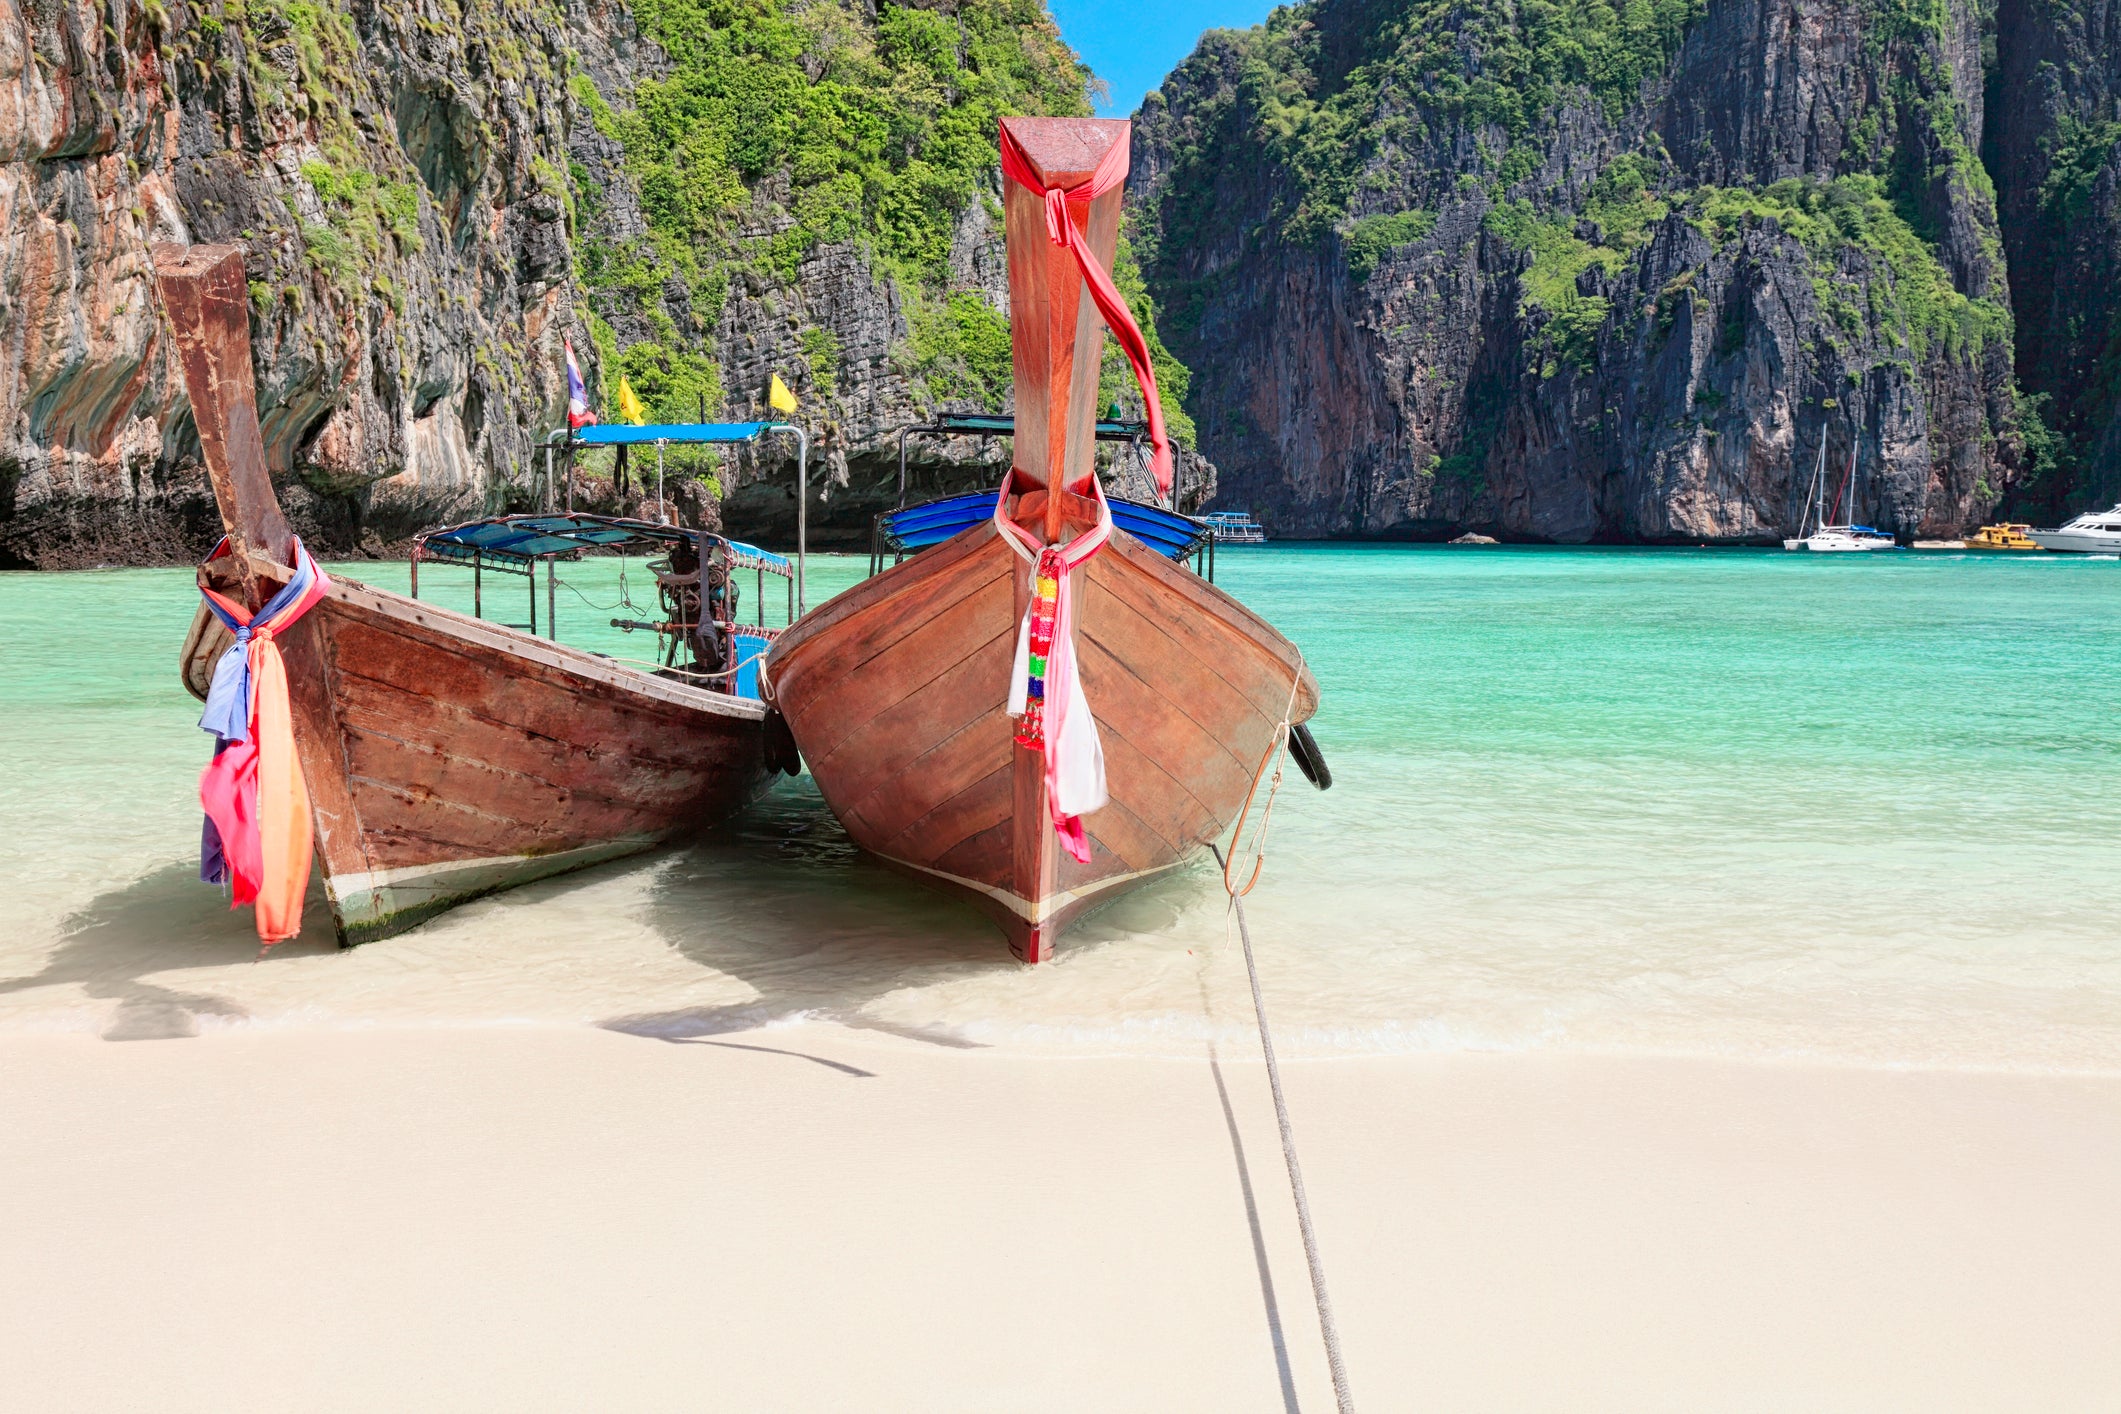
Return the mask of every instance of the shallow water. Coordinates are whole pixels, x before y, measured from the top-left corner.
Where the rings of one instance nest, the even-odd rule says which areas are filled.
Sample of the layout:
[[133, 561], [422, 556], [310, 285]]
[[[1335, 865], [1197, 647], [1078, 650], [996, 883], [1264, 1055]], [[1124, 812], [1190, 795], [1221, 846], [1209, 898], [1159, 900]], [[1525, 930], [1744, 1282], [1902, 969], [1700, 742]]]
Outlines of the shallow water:
[[[1337, 778], [1321, 795], [1290, 771], [1250, 917], [1281, 1046], [1296, 1053], [1545, 1048], [2101, 1071], [2121, 1069], [2121, 942], [2112, 898], [2121, 828], [2121, 563], [1936, 554], [1816, 557], [1771, 552], [1272, 546], [1223, 553], [1219, 578], [1302, 646], [1324, 687], [1316, 731]], [[698, 1035], [818, 1014], [949, 1044], [1196, 1053], [1203, 1038], [1249, 1038], [1249, 1002], [1212, 869], [1170, 876], [1093, 916], [1042, 969], [1016, 966], [982, 919], [859, 856], [802, 777], [710, 840], [479, 901], [399, 939], [337, 953], [316, 888], [306, 935], [258, 962], [247, 921], [190, 878], [198, 824], [191, 790], [206, 747], [173, 664], [194, 600], [182, 570], [0, 577], [0, 869], [10, 923], [0, 935], [0, 1029], [88, 1030], [114, 1038], [192, 1035], [216, 1027], [590, 1022], [649, 1035]], [[562, 637], [601, 651], [645, 655], [649, 642], [595, 626], [621, 612], [617, 564], [574, 566], [558, 597]], [[811, 602], [859, 577], [863, 561], [813, 560]], [[468, 574], [429, 566], [426, 596], [468, 609]], [[522, 619], [523, 582], [489, 582], [488, 616]], [[362, 564], [346, 573], [402, 589], [405, 566]]]

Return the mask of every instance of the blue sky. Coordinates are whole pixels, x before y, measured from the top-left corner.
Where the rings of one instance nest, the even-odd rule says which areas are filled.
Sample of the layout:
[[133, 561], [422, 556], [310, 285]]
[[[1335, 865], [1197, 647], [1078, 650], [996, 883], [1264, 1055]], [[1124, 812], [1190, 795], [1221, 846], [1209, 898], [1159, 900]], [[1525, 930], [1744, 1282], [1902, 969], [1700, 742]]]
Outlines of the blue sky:
[[1065, 38], [1111, 89], [1110, 101], [1098, 108], [1100, 116], [1127, 116], [1194, 47], [1201, 32], [1211, 28], [1246, 28], [1263, 21], [1274, 6], [1269, 0], [1049, 0]]

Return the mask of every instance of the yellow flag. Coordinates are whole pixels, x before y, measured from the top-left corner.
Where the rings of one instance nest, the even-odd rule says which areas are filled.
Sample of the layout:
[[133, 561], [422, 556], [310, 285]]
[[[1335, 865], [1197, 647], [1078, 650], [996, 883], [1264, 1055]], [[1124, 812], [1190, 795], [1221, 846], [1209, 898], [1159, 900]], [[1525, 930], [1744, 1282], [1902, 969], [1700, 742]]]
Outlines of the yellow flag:
[[769, 392], [769, 403], [775, 410], [785, 414], [792, 414], [798, 409], [798, 403], [796, 398], [776, 372], [771, 377]]
[[626, 379], [622, 377], [618, 391], [618, 404], [620, 413], [626, 420], [634, 425], [644, 425], [645, 421], [644, 409]]

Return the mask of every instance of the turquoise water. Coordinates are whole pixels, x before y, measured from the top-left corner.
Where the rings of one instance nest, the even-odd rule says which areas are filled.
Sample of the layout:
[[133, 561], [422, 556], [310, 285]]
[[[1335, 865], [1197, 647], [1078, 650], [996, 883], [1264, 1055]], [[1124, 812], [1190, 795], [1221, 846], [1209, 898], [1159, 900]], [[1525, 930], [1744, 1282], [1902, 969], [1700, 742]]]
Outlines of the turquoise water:
[[[2121, 563], [1929, 553], [1822, 557], [1773, 552], [1272, 546], [1223, 554], [1220, 579], [1303, 647], [1324, 689], [1315, 729], [1338, 780], [1322, 795], [1290, 772], [1251, 917], [1283, 1044], [1312, 1052], [1531, 1047], [2086, 1070], [2121, 1069], [2121, 930], [2111, 895], [2121, 824]], [[227, 1025], [408, 1025], [567, 1021], [676, 1032], [726, 1030], [818, 1013], [953, 1044], [1187, 1050], [1250, 1021], [1212, 870], [1164, 879], [1096, 916], [1041, 970], [1015, 967], [976, 916], [876, 867], [848, 845], [804, 778], [701, 844], [482, 901], [401, 939], [339, 955], [312, 932], [255, 966], [246, 923], [184, 877], [197, 829], [191, 790], [205, 744], [172, 669], [193, 600], [183, 571], [0, 576], [0, 737], [15, 768], [0, 783], [0, 866], [14, 923], [0, 942], [0, 1026], [174, 1036]], [[599, 651], [646, 656], [649, 641], [598, 626], [621, 613], [618, 565], [575, 566], [558, 594], [562, 637]], [[862, 560], [813, 560], [810, 602], [859, 578]], [[428, 567], [426, 596], [468, 609], [468, 573]], [[489, 616], [522, 619], [521, 580], [488, 596]], [[404, 565], [343, 566], [367, 582], [402, 589]], [[652, 601], [637, 561], [626, 580], [637, 604]]]

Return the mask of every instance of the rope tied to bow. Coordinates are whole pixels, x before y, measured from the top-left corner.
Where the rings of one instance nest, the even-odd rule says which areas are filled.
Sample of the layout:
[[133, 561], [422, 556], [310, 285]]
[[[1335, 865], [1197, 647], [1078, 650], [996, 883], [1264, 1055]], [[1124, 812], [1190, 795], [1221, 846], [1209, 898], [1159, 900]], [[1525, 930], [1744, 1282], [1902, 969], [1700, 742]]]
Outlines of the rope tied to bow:
[[[1300, 652], [1283, 715], [1263, 756], [1232, 833], [1230, 853], [1223, 863], [1223, 886], [1233, 900], [1249, 895], [1257, 885], [1264, 866], [1266, 844], [1274, 806], [1283, 781], [1289, 741], [1293, 730], [1293, 711], [1304, 673], [1303, 661]], [[1252, 869], [1243, 886], [1238, 888], [1234, 878], [1246, 822], [1262, 781], [1271, 765], [1273, 773], [1261, 819], [1253, 834], [1250, 852]]]
[[[1260, 880], [1274, 801], [1282, 783], [1288, 742], [1293, 728], [1293, 710], [1305, 670], [1300, 653], [1287, 705], [1258, 771], [1232, 834], [1230, 854], [1217, 853], [1229, 902], [1227, 919], [1234, 922], [1243, 953], [1261, 1046], [1276, 1112], [1280, 1141], [1304, 1248], [1337, 1407], [1341, 1414], [1354, 1414], [1354, 1405], [1327, 1287], [1320, 1250], [1304, 1184], [1243, 902]], [[1241, 888], [1234, 879], [1247, 815], [1270, 765], [1273, 771], [1266, 804], [1251, 842], [1252, 869]]]

